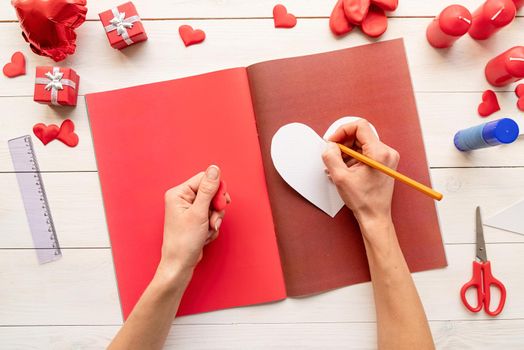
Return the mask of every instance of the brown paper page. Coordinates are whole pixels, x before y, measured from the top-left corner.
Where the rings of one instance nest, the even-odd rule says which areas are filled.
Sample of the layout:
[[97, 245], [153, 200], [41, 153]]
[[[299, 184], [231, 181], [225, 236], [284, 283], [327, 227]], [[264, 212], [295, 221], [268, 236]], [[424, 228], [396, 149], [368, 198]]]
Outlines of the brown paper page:
[[[334, 52], [260, 63], [248, 68], [249, 78], [266, 176], [288, 295], [299, 296], [366, 281], [370, 279], [363, 243], [357, 223], [347, 208], [342, 209], [334, 219], [312, 205], [289, 186], [275, 170], [270, 156], [271, 138], [280, 127], [291, 122], [300, 122], [308, 125], [322, 136], [331, 123], [343, 116], [358, 116], [366, 118], [376, 126], [382, 140], [398, 150], [401, 155], [399, 171], [425, 184], [430, 185], [429, 172], [403, 42], [399, 39]], [[447, 266], [434, 200], [397, 181], [393, 202], [393, 217], [400, 243], [411, 271], [419, 271]]]

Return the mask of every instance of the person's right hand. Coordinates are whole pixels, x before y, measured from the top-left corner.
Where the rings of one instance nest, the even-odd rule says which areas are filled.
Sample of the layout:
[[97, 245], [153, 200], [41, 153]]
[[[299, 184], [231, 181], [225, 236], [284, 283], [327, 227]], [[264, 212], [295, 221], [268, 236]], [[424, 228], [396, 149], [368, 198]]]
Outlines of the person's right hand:
[[341, 126], [329, 139], [328, 148], [323, 154], [323, 160], [326, 166], [327, 173], [337, 187], [339, 193], [347, 206], [352, 210], [360, 225], [391, 222], [391, 203], [394, 185], [394, 179], [348, 156], [343, 156], [336, 143], [340, 143], [358, 151], [371, 158], [395, 170], [399, 161], [399, 156], [398, 152], [380, 141], [372, 130], [368, 122], [363, 119]]

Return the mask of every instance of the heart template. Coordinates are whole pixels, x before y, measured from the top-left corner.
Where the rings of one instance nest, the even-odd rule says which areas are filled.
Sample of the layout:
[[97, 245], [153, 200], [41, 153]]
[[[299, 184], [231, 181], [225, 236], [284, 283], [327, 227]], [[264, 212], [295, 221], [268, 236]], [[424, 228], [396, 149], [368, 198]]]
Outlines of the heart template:
[[26, 63], [24, 55], [18, 51], [12, 55], [10, 62], [4, 65], [3, 70], [4, 75], [10, 78], [13, 78], [22, 75], [26, 74]]
[[183, 41], [186, 47], [203, 42], [204, 41], [206, 37], [205, 32], [199, 29], [194, 30], [191, 26], [187, 25], [183, 25], [179, 27], [179, 34]]
[[50, 142], [56, 139], [60, 130], [58, 126], [53, 124], [47, 125], [46, 125], [42, 123], [39, 123], [33, 126], [33, 132], [38, 139], [40, 139], [43, 144], [46, 145]]
[[67, 120], [64, 120], [60, 127], [60, 130], [56, 138], [62, 142], [66, 145], [70, 147], [74, 147], [78, 145], [79, 140], [78, 136], [74, 131], [75, 127], [73, 122], [69, 119], [65, 119]]
[[293, 123], [282, 126], [273, 137], [271, 145], [271, 155], [275, 168], [284, 180], [301, 195], [333, 218], [345, 204], [339, 195], [335, 185], [329, 180], [324, 171], [325, 167], [321, 156], [327, 145], [326, 140], [342, 125], [362, 119], [357, 117], [343, 117], [332, 124], [322, 138], [307, 125], [299, 123]]

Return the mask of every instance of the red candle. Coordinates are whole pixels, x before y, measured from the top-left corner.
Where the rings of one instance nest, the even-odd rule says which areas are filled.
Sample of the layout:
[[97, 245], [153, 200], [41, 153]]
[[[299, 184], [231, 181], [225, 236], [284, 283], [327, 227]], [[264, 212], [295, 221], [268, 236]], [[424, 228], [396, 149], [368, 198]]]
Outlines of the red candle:
[[515, 5], [517, 10], [524, 6], [524, 0], [513, 0], [513, 1]]
[[487, 81], [491, 84], [498, 87], [510, 84], [524, 78], [524, 46], [515, 46], [489, 61], [485, 68], [485, 73]]
[[516, 8], [514, 2], [511, 0], [488, 0], [473, 13], [473, 22], [469, 32], [471, 37], [477, 40], [482, 40], [487, 39], [503, 27], [512, 22], [516, 15]]
[[441, 14], [434, 19], [427, 28], [426, 35], [428, 41], [434, 48], [447, 48], [453, 45], [455, 41], [468, 32], [472, 23], [472, 15], [466, 8], [460, 5], [452, 5], [445, 8], [441, 13]]

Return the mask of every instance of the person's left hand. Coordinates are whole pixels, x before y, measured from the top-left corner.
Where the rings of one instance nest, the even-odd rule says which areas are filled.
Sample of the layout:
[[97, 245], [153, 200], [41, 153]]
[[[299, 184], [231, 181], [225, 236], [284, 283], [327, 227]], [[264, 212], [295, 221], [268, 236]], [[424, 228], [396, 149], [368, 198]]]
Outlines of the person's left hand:
[[[219, 229], [225, 214], [225, 210], [218, 212], [211, 207], [211, 202], [218, 190], [220, 182], [220, 169], [216, 166], [212, 165], [204, 172], [199, 173], [180, 185], [170, 189], [165, 194], [165, 212], [164, 235], [162, 250], [162, 256], [159, 268], [170, 271], [183, 270], [191, 273], [202, 257], [204, 245], [212, 241], [218, 237]], [[227, 202], [231, 201], [228, 193], [226, 194]]]

